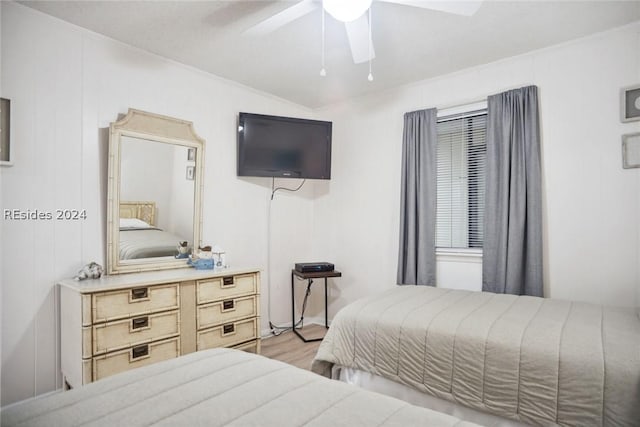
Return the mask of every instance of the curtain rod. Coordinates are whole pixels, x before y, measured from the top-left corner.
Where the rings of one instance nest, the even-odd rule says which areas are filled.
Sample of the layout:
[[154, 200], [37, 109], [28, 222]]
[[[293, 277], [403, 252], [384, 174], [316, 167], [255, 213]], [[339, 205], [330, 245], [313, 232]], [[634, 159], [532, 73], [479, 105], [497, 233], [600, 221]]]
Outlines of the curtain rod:
[[[482, 109], [487, 107], [479, 105], [488, 103], [486, 97], [483, 101], [483, 99], [466, 102], [460, 103], [454, 105], [442, 106], [423, 108], [415, 110], [411, 110], [410, 112], [419, 111], [427, 109], [435, 108], [438, 112], [438, 116], [443, 111], [460, 109], [464, 109], [461, 111], [469, 111], [468, 109], [470, 106], [473, 110], [477, 110]], [[445, 115], [453, 114], [457, 114], [454, 112], [452, 113], [448, 113]]]
[[466, 102], [463, 102], [449, 105], [439, 106], [435, 107], [439, 110], [444, 110], [453, 109], [457, 108], [464, 107], [476, 104], [485, 103], [487, 102], [487, 98], [483, 98], [485, 99], [477, 99]]
[[409, 112], [425, 110], [423, 109], [436, 108], [438, 111], [443, 110], [454, 110], [459, 108], [472, 106], [475, 104], [488, 103], [488, 97], [497, 94], [505, 92], [512, 90], [523, 88], [536, 85], [532, 84], [520, 84], [515, 86], [514, 86], [500, 90], [482, 99], [478, 99], [461, 102], [454, 104], [441, 106], [421, 108], [414, 110], [412, 110]]
[[477, 112], [481, 110], [487, 110], [487, 99], [471, 103], [461, 104], [445, 108], [437, 108], [437, 118], [450, 117], [454, 117], [468, 114]]
[[447, 114], [439, 115], [438, 113], [437, 119], [437, 123], [443, 123], [464, 118], [475, 117], [487, 114], [487, 108], [481, 109], [475, 109], [467, 111], [458, 112], [453, 114]]
[[483, 98], [460, 102], [455, 104], [440, 106], [435, 107], [439, 110], [451, 109], [468, 106], [469, 105], [478, 104], [484, 102], [485, 104], [488, 100], [488, 97], [497, 94], [516, 89], [532, 86], [535, 84], [520, 84], [502, 89], [495, 92]]

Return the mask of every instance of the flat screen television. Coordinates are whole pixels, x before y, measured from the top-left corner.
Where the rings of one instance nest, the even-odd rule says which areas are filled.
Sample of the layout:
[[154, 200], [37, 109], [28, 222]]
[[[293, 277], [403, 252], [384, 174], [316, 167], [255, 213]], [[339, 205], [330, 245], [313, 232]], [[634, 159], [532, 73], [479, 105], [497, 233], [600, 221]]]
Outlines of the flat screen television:
[[317, 179], [330, 179], [331, 171], [331, 150], [332, 122], [256, 114], [240, 112], [239, 116], [238, 131], [238, 163], [237, 176], [274, 177]]

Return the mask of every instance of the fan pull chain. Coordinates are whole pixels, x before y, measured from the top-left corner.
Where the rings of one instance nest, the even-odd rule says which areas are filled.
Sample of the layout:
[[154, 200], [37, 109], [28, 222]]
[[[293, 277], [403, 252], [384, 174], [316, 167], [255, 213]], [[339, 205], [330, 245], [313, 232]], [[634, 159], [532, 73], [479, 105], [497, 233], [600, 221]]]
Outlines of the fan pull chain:
[[373, 81], [372, 68], [372, 54], [371, 50], [372, 44], [372, 28], [371, 11], [372, 7], [370, 6], [368, 11], [369, 13], [369, 20], [368, 18], [369, 29], [368, 27], [369, 32], [368, 36], [369, 68], [368, 81]]
[[325, 11], [323, 6], [322, 11], [322, 42], [321, 63], [320, 77], [324, 77], [326, 76], [325, 63]]

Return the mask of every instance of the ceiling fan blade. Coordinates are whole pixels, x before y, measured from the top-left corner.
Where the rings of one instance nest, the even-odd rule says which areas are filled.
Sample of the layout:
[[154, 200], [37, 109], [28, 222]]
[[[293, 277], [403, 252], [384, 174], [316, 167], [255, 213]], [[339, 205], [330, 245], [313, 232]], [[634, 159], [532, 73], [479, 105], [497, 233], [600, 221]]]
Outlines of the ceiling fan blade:
[[442, 0], [438, 1], [412, 0], [379, 0], [385, 2], [410, 6], [440, 11], [459, 15], [470, 16], [474, 15], [480, 7], [483, 0]]
[[243, 32], [243, 34], [254, 36], [260, 36], [268, 34], [293, 21], [317, 9], [318, 4], [311, 0], [303, 0], [262, 21]]
[[347, 34], [351, 49], [353, 59], [356, 64], [365, 62], [376, 57], [373, 46], [369, 39], [369, 21], [366, 13], [359, 18], [353, 21], [345, 23]]

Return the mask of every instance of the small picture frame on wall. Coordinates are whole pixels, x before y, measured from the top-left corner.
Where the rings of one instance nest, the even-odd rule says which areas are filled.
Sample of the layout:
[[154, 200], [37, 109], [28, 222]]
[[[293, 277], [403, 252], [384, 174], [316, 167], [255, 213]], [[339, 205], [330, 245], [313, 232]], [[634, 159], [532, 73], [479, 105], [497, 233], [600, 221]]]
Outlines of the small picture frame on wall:
[[187, 166], [186, 171], [186, 179], [189, 180], [194, 180], [195, 178], [195, 166]]
[[622, 136], [622, 145], [623, 167], [625, 169], [636, 168], [640, 168], [640, 133], [634, 133], [632, 134], [627, 134]]
[[621, 121], [623, 122], [640, 121], [640, 85], [636, 85], [621, 89]]
[[10, 131], [10, 100], [4, 98], [0, 98], [0, 166], [11, 166], [12, 164], [11, 160]]
[[195, 161], [195, 152], [196, 152], [195, 148], [188, 148], [187, 155], [187, 161]]

